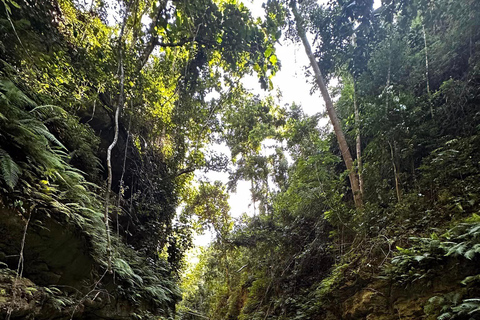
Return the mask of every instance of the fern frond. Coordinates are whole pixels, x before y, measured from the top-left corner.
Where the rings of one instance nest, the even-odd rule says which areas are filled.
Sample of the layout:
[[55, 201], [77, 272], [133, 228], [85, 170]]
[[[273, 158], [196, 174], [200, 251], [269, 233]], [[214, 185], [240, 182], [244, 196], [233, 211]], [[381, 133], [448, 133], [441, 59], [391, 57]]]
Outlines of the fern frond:
[[0, 163], [1, 177], [10, 188], [13, 189], [17, 183], [19, 177], [21, 173], [21, 169], [13, 160], [7, 152], [0, 148]]
[[50, 131], [42, 124], [43, 125], [34, 126], [31, 128], [35, 133], [43, 136], [51, 142], [61, 147], [61, 148], [66, 150], [66, 148]]
[[16, 87], [14, 83], [8, 80], [0, 80], [0, 88], [4, 93], [5, 97], [12, 103], [21, 106], [36, 106], [36, 103], [32, 100], [24, 93]]
[[41, 105], [43, 106], [38, 106], [31, 110], [30, 113], [41, 111], [45, 111], [43, 110], [48, 108], [49, 110], [56, 109], [58, 110], [62, 113], [67, 112], [64, 109], [58, 106], [52, 105]]
[[118, 258], [114, 260], [113, 265], [115, 270], [119, 275], [119, 276], [128, 281], [131, 280], [136, 283], [140, 285], [144, 282], [143, 281], [142, 278], [133, 271], [129, 264], [125, 260]]

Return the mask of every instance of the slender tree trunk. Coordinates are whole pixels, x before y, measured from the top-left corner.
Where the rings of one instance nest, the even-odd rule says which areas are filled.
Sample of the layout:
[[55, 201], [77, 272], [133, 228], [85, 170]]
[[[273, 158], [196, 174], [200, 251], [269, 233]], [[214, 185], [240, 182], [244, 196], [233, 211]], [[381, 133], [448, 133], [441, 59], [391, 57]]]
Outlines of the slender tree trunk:
[[124, 81], [125, 77], [123, 59], [123, 37], [128, 14], [128, 10], [127, 8], [124, 18], [119, 38], [119, 78], [120, 82], [119, 89], [119, 95], [118, 102], [115, 113], [115, 131], [114, 138], [107, 150], [107, 169], [108, 171], [107, 186], [105, 198], [104, 221], [106, 229], [107, 243], [107, 248], [108, 270], [112, 272], [111, 259], [112, 254], [110, 234], [109, 217], [110, 196], [112, 184], [112, 173], [111, 156], [113, 148], [115, 147], [118, 141], [119, 131], [119, 118], [123, 108], [124, 100]]
[[137, 72], [141, 71], [147, 62], [151, 54], [155, 48], [158, 43], [159, 38], [155, 29], [159, 23], [162, 15], [163, 11], [167, 5], [167, 1], [160, 1], [158, 4], [156, 14], [155, 12], [154, 17], [151, 22], [149, 28], [148, 33], [151, 37], [145, 48], [143, 54], [142, 52], [141, 57], [138, 61], [137, 68]]
[[433, 119], [434, 116], [433, 107], [431, 101], [431, 95], [429, 77], [429, 68], [428, 53], [427, 38], [426, 33], [425, 26], [426, 25], [422, 24], [423, 35], [424, 41], [425, 61], [425, 65], [426, 69], [425, 68], [426, 83], [427, 93], [430, 106], [430, 112]]
[[117, 202], [116, 223], [116, 228], [117, 236], [119, 236], [119, 217], [121, 210], [121, 200], [123, 196], [124, 190], [124, 177], [126, 169], [126, 163], [128, 150], [128, 146], [130, 134], [131, 124], [131, 117], [130, 115], [125, 146], [123, 163], [122, 172], [120, 179], [118, 195]]
[[389, 43], [389, 51], [388, 64], [387, 75], [385, 91], [385, 106], [386, 104], [385, 112], [385, 116], [388, 117], [389, 105], [389, 97], [390, 99], [389, 91], [391, 75], [391, 43]]
[[398, 170], [397, 166], [395, 162], [394, 151], [391, 143], [388, 140], [388, 143], [390, 147], [391, 159], [394, 173], [395, 183], [396, 193], [398, 202], [400, 202], [401, 201], [401, 197], [400, 182]]
[[[265, 213], [268, 213], [268, 205], [269, 191], [268, 174], [266, 174], [266, 176], [264, 180], [264, 184], [266, 189], [265, 198], [264, 196], [264, 201], [263, 205]], [[271, 220], [273, 218], [271, 214], [270, 216]]]
[[353, 87], [354, 91], [353, 95], [354, 109], [355, 116], [356, 138], [356, 148], [357, 164], [359, 188], [362, 199], [364, 195], [363, 170], [363, 167], [361, 151], [361, 145], [360, 122], [360, 115], [357, 103], [356, 94], [356, 88], [355, 79], [353, 79]]
[[[228, 258], [228, 249], [225, 248], [224, 250], [225, 268], [226, 279], [227, 289], [227, 296], [230, 296], [231, 291], [230, 270], [230, 266]], [[223, 243], [224, 239], [222, 235], [222, 244], [223, 248], [227, 244]]]
[[254, 183], [253, 178], [251, 178], [251, 188], [252, 198], [253, 208], [254, 210], [253, 215], [256, 216], [256, 198], [255, 194]]
[[[105, 225], [106, 229], [107, 245], [108, 270], [111, 271], [111, 254], [112, 256], [111, 247], [110, 231], [109, 220], [109, 215], [110, 195], [112, 184], [112, 175], [111, 154], [113, 149], [117, 143], [118, 139], [118, 127], [120, 111], [120, 107], [117, 106], [115, 114], [115, 132], [114, 139], [110, 145], [107, 150], [107, 170], [108, 174], [107, 183], [107, 187], [105, 197], [104, 220]], [[123, 70], [123, 66], [121, 69]]]
[[335, 109], [324, 80], [323, 76], [313, 53], [304, 28], [302, 18], [298, 12], [296, 2], [297, 1], [293, 0], [290, 4], [294, 17], [298, 34], [302, 41], [305, 50], [315, 75], [315, 79], [324, 100], [328, 114], [334, 129], [342, 156], [349, 173], [349, 178], [354, 198], [356, 208], [359, 209], [363, 207], [363, 202], [360, 189], [358, 177], [357, 177], [353, 163], [352, 157], [343, 131]]

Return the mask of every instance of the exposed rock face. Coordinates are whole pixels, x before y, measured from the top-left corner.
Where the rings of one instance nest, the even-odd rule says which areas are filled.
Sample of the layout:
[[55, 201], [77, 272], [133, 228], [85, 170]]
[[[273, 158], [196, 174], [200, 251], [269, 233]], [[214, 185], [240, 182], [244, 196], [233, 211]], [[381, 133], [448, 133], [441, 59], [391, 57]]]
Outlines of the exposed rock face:
[[352, 297], [346, 300], [344, 304], [344, 312], [343, 319], [390, 320], [403, 319], [407, 320], [419, 319], [423, 319], [425, 315], [423, 308], [428, 298], [424, 297], [419, 297], [415, 294], [410, 294], [397, 287], [391, 294], [400, 295], [396, 297], [387, 295], [389, 291], [387, 283], [381, 283], [377, 282], [370, 287], [366, 287], [359, 291]]
[[27, 319], [32, 317], [32, 315], [38, 314], [40, 310], [38, 302], [45, 300], [46, 296], [45, 292], [28, 279], [24, 278], [20, 278], [16, 279], [16, 273], [9, 269], [0, 269], [0, 315], [4, 317], [7, 313], [11, 313], [13, 319], [17, 318], [20, 319]]
[[7, 313], [11, 313], [11, 319], [72, 319], [113, 319], [122, 319], [129, 318], [132, 309], [130, 303], [112, 294], [113, 280], [111, 274], [103, 274], [103, 283], [109, 283], [108, 288], [96, 283], [102, 275], [98, 275], [93, 259], [88, 252], [88, 243], [84, 237], [72, 227], [50, 218], [42, 217], [41, 223], [32, 216], [25, 238], [24, 263], [19, 266], [22, 271], [22, 277], [18, 276], [16, 272], [18, 265], [21, 242], [25, 228], [26, 220], [22, 215], [12, 210], [2, 208], [0, 212], [0, 277], [0, 318], [5, 318]]
[[[41, 222], [33, 214], [27, 230], [25, 241], [23, 275], [39, 285], [59, 285], [75, 287], [86, 280], [92, 279], [93, 260], [88, 253], [87, 241], [71, 227], [60, 223], [50, 218], [42, 217]], [[26, 221], [22, 215], [12, 211], [2, 210], [0, 214], [0, 231], [3, 236], [0, 240], [0, 259], [12, 269], [16, 270]]]
[[[385, 279], [379, 280], [377, 276], [359, 280], [357, 284], [351, 283], [335, 290], [332, 294], [332, 305], [325, 306], [324, 313], [315, 319], [324, 319], [331, 320], [335, 319], [354, 320], [415, 320], [419, 319], [436, 320], [446, 310], [444, 306], [457, 305], [464, 298], [470, 296], [478, 296], [479, 290], [476, 286], [467, 286], [461, 282], [466, 276], [478, 274], [478, 265], [473, 261], [461, 264], [454, 258], [444, 260], [444, 264], [436, 265], [432, 275], [411, 283], [398, 283]], [[469, 317], [465, 319], [477, 319]]]

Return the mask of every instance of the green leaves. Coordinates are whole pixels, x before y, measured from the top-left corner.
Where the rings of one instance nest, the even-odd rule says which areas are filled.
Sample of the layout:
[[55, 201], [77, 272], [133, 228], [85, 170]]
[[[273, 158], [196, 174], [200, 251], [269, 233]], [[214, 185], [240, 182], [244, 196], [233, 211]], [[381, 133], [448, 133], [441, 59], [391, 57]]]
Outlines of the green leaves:
[[12, 13], [11, 9], [9, 5], [11, 5], [16, 8], [18, 9], [22, 8], [13, 0], [2, 0], [3, 5], [4, 5], [6, 10], [9, 15]]
[[230, 208], [228, 201], [229, 195], [227, 194], [225, 186], [219, 181], [212, 183], [201, 181], [199, 187], [189, 195], [189, 198], [186, 202], [186, 206], [183, 213], [194, 219], [198, 219], [199, 226], [198, 231], [203, 231], [203, 229], [208, 228], [212, 229], [220, 239], [225, 239], [234, 226], [229, 212]]
[[15, 187], [21, 174], [21, 169], [13, 160], [7, 152], [0, 148], [0, 171], [1, 175], [0, 176], [8, 186], [12, 189]]
[[128, 281], [132, 281], [137, 285], [139, 286], [143, 284], [143, 279], [133, 271], [128, 262], [120, 258], [117, 258], [113, 260], [113, 265], [114, 271], [118, 273], [120, 277]]
[[480, 313], [480, 298], [474, 298], [472, 299], [465, 299], [459, 304], [455, 303], [449, 308], [449, 312], [445, 312], [438, 316], [437, 320], [445, 320], [464, 319], [467, 315], [471, 319], [475, 319]]

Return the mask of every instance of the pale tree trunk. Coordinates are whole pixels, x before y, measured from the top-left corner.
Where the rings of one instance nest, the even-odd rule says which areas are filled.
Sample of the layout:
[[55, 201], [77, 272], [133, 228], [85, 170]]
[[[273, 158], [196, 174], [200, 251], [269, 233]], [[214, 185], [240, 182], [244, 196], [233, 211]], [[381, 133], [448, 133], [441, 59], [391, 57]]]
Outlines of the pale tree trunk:
[[356, 140], [356, 148], [357, 164], [359, 188], [362, 199], [364, 195], [363, 170], [363, 167], [361, 151], [361, 145], [360, 122], [360, 115], [357, 103], [356, 92], [356, 88], [355, 79], [353, 79], [353, 87], [354, 91], [353, 96], [354, 108], [355, 118]]
[[332, 101], [326, 86], [323, 76], [313, 53], [303, 25], [303, 20], [297, 10], [296, 1], [292, 1], [290, 4], [294, 17], [298, 34], [301, 39], [314, 73], [316, 82], [320, 90], [326, 106], [327, 111], [335, 132], [343, 159], [349, 174], [349, 178], [354, 198], [356, 208], [359, 209], [363, 207], [363, 202], [359, 184], [359, 181], [355, 171], [351, 154], [346, 141], [345, 136]]
[[390, 88], [391, 70], [391, 43], [389, 43], [389, 50], [388, 63], [387, 76], [385, 90], [385, 99], [386, 101], [385, 106], [386, 104], [385, 111], [385, 116], [388, 117], [389, 107], [389, 101], [390, 91], [389, 86]]
[[[395, 183], [396, 193], [398, 202], [401, 202], [401, 197], [400, 180], [397, 166], [395, 161], [394, 150], [390, 141], [387, 141], [390, 147], [391, 157], [392, 164], [394, 173]], [[394, 143], [395, 145], [395, 140]]]
[[253, 208], [254, 212], [253, 210], [253, 215], [256, 216], [256, 198], [255, 194], [254, 183], [253, 178], [251, 178], [251, 188], [252, 198]]
[[123, 197], [124, 191], [124, 179], [126, 168], [126, 164], [128, 149], [131, 125], [131, 117], [130, 115], [128, 128], [127, 133], [127, 135], [124, 152], [124, 157], [123, 162], [122, 173], [120, 179], [118, 195], [117, 202], [116, 225], [116, 229], [117, 235], [118, 237], [120, 235], [119, 230], [119, 217], [121, 210], [121, 201]]
[[106, 229], [107, 243], [107, 249], [108, 269], [111, 273], [112, 269], [111, 261], [112, 257], [109, 220], [109, 214], [110, 196], [112, 184], [112, 173], [111, 156], [113, 148], [115, 147], [118, 141], [119, 131], [119, 120], [124, 104], [124, 78], [125, 80], [123, 57], [123, 37], [128, 14], [128, 10], [127, 8], [125, 15], [119, 38], [119, 78], [120, 82], [119, 87], [119, 95], [118, 102], [115, 113], [115, 129], [114, 138], [107, 150], [107, 171], [108, 169], [107, 187], [105, 197], [104, 220]]
[[429, 77], [429, 67], [428, 54], [427, 37], [426, 33], [425, 26], [426, 25], [422, 24], [423, 35], [424, 41], [425, 63], [426, 70], [425, 68], [426, 85], [427, 93], [429, 101], [430, 107], [430, 111], [432, 118], [434, 117], [433, 106], [432, 107], [431, 96], [430, 86]]

